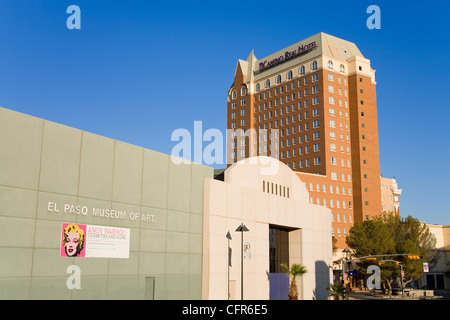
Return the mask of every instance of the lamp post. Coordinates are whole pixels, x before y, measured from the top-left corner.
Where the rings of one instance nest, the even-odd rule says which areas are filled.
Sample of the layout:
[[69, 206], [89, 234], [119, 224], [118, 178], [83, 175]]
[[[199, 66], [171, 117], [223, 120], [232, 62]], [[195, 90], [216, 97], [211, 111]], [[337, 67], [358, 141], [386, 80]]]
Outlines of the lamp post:
[[228, 260], [227, 265], [227, 284], [228, 282], [227, 289], [227, 296], [229, 301], [230, 299], [230, 276], [231, 258], [231, 253], [230, 240], [232, 240], [230, 232], [227, 232], [226, 237], [228, 240], [228, 247], [227, 256]]
[[343, 275], [342, 273], [344, 288], [344, 300], [347, 290], [346, 280], [345, 277], [346, 273], [345, 268], [348, 258], [348, 255], [352, 252], [347, 248], [343, 250], [343, 252], [345, 255], [345, 259], [343, 259], [342, 264], [342, 269]]
[[242, 223], [241, 224], [236, 230], [236, 232], [241, 232], [241, 300], [243, 300], [243, 232], [246, 232], [250, 230]]

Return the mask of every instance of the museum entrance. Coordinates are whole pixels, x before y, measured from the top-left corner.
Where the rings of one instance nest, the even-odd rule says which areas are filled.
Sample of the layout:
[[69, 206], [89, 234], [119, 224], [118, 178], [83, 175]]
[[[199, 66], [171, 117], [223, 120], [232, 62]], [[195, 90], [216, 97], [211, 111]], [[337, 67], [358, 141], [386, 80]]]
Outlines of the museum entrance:
[[[270, 294], [269, 296], [270, 300], [288, 300], [289, 286], [289, 278], [281, 264], [285, 264], [290, 267], [292, 263], [298, 263], [298, 261], [290, 261], [290, 254], [294, 251], [298, 251], [297, 259], [299, 257], [299, 233], [300, 229], [293, 229], [275, 225], [269, 225], [269, 272]], [[295, 242], [293, 240], [294, 238], [298, 238]]]

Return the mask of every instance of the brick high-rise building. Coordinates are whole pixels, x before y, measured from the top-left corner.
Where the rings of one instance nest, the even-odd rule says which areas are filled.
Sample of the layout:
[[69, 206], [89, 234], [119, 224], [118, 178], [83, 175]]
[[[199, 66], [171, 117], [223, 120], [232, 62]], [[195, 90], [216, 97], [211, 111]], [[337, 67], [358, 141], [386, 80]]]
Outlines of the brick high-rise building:
[[[259, 60], [252, 51], [246, 60], [238, 60], [233, 83], [228, 92], [227, 114], [228, 128], [245, 130], [246, 139], [233, 141], [231, 156], [235, 161], [245, 157], [264, 155], [275, 157], [295, 171], [310, 191], [310, 201], [331, 208], [333, 215], [333, 232], [338, 241], [337, 246], [341, 249], [346, 247], [345, 236], [354, 222], [368, 219], [382, 213], [375, 71], [354, 43], [323, 33], [319, 33]], [[242, 135], [236, 131], [237, 139]]]

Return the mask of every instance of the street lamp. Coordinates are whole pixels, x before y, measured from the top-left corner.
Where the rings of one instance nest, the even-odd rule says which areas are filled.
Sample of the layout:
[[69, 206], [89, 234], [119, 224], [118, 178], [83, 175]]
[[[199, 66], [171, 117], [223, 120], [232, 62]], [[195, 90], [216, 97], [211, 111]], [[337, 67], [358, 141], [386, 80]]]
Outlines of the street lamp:
[[344, 288], [344, 300], [345, 298], [345, 294], [347, 290], [346, 280], [345, 277], [346, 273], [345, 270], [345, 266], [347, 262], [348, 258], [348, 255], [352, 252], [347, 248], [343, 250], [343, 252], [345, 255], [345, 259], [342, 260], [342, 273]]
[[243, 300], [243, 232], [246, 232], [250, 230], [242, 223], [241, 224], [235, 231], [237, 232], [241, 232], [241, 300]]

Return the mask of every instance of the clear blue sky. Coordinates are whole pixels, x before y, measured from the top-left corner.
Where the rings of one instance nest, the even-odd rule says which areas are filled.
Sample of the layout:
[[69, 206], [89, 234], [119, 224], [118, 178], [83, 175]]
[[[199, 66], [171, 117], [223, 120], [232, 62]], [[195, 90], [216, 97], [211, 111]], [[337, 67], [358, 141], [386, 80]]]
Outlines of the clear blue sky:
[[[176, 143], [170, 140], [172, 130], [184, 127], [192, 132], [194, 120], [203, 120], [203, 129], [215, 128], [226, 130], [226, 91], [232, 83], [237, 59], [246, 59], [253, 48], [258, 59], [321, 31], [356, 43], [376, 71], [381, 171], [384, 177], [395, 177], [403, 191], [401, 198], [401, 216], [411, 215], [430, 224], [450, 224], [449, 150], [450, 126], [447, 120], [449, 116], [449, 23], [450, 7], [448, 1], [367, 1], [363, 0], [335, 1], [171, 1], [164, 2], [134, 1], [54, 0], [50, 1], [22, 0], [0, 0], [0, 106], [112, 138], [169, 154]], [[381, 30], [370, 30], [366, 27], [367, 7], [374, 4], [381, 8]], [[66, 8], [73, 3], [81, 8], [81, 30], [68, 30]]]

